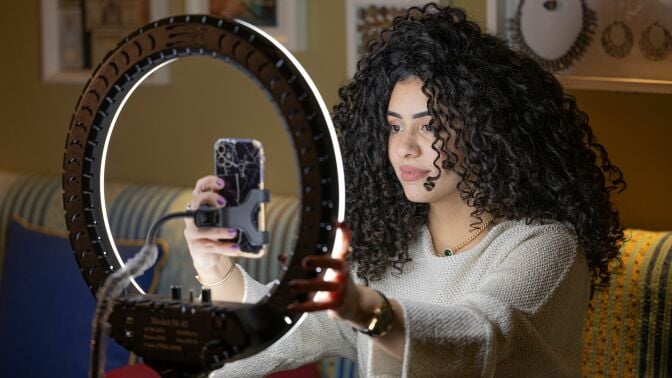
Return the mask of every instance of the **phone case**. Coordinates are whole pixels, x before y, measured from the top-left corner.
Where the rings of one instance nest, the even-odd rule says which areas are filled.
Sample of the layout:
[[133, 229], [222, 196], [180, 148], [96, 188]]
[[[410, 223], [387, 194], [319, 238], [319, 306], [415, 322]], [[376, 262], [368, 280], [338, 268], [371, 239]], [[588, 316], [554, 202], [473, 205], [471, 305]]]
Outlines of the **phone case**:
[[[217, 140], [214, 145], [214, 152], [215, 174], [226, 182], [220, 193], [227, 201], [227, 206], [235, 206], [243, 202], [249, 191], [253, 189], [264, 189], [264, 164], [265, 158], [262, 144], [256, 139], [222, 138]], [[252, 245], [243, 232], [239, 231], [235, 242], [240, 246], [240, 255], [244, 257], [261, 258], [266, 252], [266, 245]], [[253, 215], [253, 224], [261, 231], [265, 231], [265, 203], [260, 203]]]

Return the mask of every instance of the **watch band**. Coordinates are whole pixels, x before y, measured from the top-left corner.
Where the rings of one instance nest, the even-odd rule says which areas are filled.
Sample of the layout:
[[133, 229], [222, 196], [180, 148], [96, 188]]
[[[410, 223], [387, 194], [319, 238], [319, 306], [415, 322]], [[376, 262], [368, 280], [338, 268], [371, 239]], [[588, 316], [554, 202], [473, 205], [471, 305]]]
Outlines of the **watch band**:
[[385, 295], [376, 289], [375, 291], [380, 295], [383, 300], [382, 305], [374, 310], [373, 315], [366, 328], [354, 328], [359, 332], [367, 335], [371, 337], [378, 337], [383, 336], [392, 328], [395, 316], [393, 308], [391, 304]]

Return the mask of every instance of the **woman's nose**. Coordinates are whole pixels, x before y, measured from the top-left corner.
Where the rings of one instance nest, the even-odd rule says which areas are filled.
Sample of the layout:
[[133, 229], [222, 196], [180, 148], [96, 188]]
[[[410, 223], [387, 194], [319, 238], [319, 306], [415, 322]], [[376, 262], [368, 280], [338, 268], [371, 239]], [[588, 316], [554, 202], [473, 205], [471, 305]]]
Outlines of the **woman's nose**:
[[415, 133], [412, 132], [403, 133], [397, 137], [399, 137], [398, 142], [396, 146], [396, 152], [399, 157], [406, 158], [410, 158], [418, 156], [420, 152], [420, 149], [416, 139]]

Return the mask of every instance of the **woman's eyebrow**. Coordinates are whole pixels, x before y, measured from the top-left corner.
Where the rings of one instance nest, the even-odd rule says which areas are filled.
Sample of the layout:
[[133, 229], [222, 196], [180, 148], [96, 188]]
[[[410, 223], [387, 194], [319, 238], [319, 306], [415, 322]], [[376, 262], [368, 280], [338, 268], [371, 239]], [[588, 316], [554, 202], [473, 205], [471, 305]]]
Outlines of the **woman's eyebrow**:
[[[428, 116], [430, 116], [430, 114], [428, 111], [424, 111], [424, 112], [417, 113], [413, 115], [412, 116], [413, 119], [416, 119]], [[404, 118], [399, 114], [397, 113], [392, 111], [388, 111], [386, 115], [401, 119]]]
[[422, 117], [430, 116], [430, 113], [428, 111], [424, 111], [424, 112], [417, 113], [412, 116], [413, 119], [424, 118]]

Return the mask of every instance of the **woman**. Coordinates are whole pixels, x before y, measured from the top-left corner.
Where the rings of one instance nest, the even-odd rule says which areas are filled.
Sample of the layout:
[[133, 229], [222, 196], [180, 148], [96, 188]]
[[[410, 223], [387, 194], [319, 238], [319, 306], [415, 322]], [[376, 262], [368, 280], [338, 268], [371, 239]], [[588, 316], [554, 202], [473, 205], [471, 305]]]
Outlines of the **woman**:
[[[300, 365], [332, 354], [358, 360], [361, 376], [580, 376], [583, 324], [591, 291], [606, 285], [610, 275], [608, 263], [617, 258], [623, 235], [618, 216], [610, 201], [610, 192], [625, 188], [620, 170], [611, 164], [604, 148], [594, 140], [587, 117], [563, 91], [556, 79], [533, 62], [508, 48], [502, 40], [484, 33], [459, 9], [430, 6], [412, 9], [369, 46], [352, 81], [340, 90], [341, 103], [335, 107], [334, 121], [341, 130], [347, 193], [347, 222], [352, 231], [352, 250], [346, 262], [326, 256], [303, 260], [307, 269], [332, 267], [340, 272], [339, 281], [297, 280], [291, 284], [297, 292], [332, 291], [328, 300], [294, 305], [290, 310], [312, 312], [291, 336], [253, 357], [226, 365], [213, 376], [255, 376]], [[233, 266], [229, 257], [236, 246], [216, 239], [233, 237], [227, 230], [199, 230], [188, 222], [185, 232], [196, 267], [203, 282], [214, 283], [231, 272], [225, 283], [211, 288], [216, 299], [254, 301], [263, 295], [264, 287]], [[224, 203], [215, 192], [223, 186], [211, 175], [198, 181], [192, 205]]]

